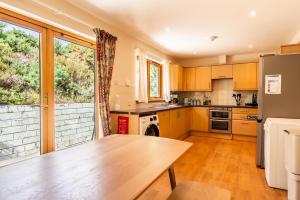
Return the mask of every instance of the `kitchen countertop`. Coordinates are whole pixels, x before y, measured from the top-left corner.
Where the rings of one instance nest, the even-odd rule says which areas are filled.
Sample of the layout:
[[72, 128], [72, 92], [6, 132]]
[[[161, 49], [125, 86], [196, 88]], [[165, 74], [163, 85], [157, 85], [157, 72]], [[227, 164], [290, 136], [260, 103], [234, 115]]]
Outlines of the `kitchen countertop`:
[[217, 107], [236, 108], [256, 108], [259, 106], [249, 106], [243, 105], [239, 106], [233, 105], [199, 105], [195, 106], [187, 105], [175, 105], [173, 106], [156, 106], [145, 108], [139, 108], [124, 110], [111, 110], [110, 113], [115, 114], [123, 114], [140, 115], [144, 115], [158, 112], [163, 111], [171, 110], [176, 109], [194, 107]]

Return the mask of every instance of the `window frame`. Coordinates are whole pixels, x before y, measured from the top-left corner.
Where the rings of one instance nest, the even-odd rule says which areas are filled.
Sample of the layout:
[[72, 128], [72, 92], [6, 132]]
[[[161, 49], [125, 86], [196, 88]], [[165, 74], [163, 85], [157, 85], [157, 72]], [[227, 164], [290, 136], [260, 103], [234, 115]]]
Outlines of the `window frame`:
[[[148, 101], [151, 102], [158, 102], [163, 101], [163, 68], [162, 64], [159, 63], [149, 59], [147, 59], [147, 89]], [[150, 94], [150, 66], [151, 64], [154, 65], [159, 68], [160, 74], [160, 86], [159, 84], [160, 92], [160, 96], [158, 97], [151, 97]]]

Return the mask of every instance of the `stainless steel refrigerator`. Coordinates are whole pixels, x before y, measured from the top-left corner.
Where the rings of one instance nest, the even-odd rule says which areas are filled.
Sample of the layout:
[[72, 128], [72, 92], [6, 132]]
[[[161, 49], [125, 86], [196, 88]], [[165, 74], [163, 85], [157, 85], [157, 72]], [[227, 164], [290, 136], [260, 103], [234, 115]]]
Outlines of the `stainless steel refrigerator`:
[[[263, 126], [266, 119], [271, 117], [274, 118], [300, 118], [300, 54], [296, 54], [292, 55], [285, 55], [267, 56], [263, 56], [260, 58], [259, 69], [259, 81], [258, 104], [258, 110], [257, 143], [257, 166], [263, 168], [264, 168], [264, 130]], [[266, 89], [269, 91], [269, 89], [265, 88], [266, 84], [266, 76], [274, 76], [281, 75], [281, 94], [266, 94]], [[269, 81], [267, 85], [269, 87]]]

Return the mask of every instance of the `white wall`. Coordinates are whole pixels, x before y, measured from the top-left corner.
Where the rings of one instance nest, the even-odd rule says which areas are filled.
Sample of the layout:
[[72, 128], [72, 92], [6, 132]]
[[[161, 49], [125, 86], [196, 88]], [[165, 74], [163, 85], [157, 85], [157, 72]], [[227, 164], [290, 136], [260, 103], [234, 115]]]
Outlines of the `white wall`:
[[[126, 109], [131, 107], [135, 107], [134, 94], [134, 89], [133, 85], [135, 76], [134, 75], [135, 68], [134, 61], [134, 51], [136, 48], [140, 48], [163, 59], [173, 60], [172, 58], [162, 53], [158, 50], [141, 41], [138, 40], [118, 29], [107, 24], [101, 20], [63, 1], [46, 0], [34, 2], [30, 0], [3, 0], [4, 4], [0, 2], [0, 6], [28, 16], [75, 33], [91, 39], [95, 38], [92, 28], [94, 27], [98, 27], [103, 29], [118, 37], [113, 75], [113, 84], [111, 89], [110, 100], [112, 105], [116, 94], [120, 94], [121, 109]], [[131, 86], [129, 87], [125, 87], [125, 83], [126, 79], [130, 82]], [[55, 10], [59, 10], [63, 12], [59, 15], [55, 14]]]

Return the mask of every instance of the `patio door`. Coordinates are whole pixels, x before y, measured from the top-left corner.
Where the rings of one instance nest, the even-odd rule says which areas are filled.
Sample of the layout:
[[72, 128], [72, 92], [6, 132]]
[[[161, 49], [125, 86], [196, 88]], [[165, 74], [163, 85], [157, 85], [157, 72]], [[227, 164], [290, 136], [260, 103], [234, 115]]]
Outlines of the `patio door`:
[[54, 48], [54, 96], [55, 137], [55, 150], [59, 150], [91, 141], [96, 137], [96, 127], [95, 118], [96, 118], [95, 105], [95, 50], [94, 46], [88, 43], [54, 32], [53, 34]]
[[84, 38], [52, 26], [0, 8], [0, 166], [53, 151], [59, 150], [90, 141], [98, 137], [99, 129], [99, 118], [98, 105], [97, 84], [95, 62], [95, 43]]
[[45, 46], [46, 40], [46, 30], [41, 27], [4, 14], [0, 13], [0, 166], [1, 166], [24, 159], [36, 156], [47, 151], [47, 147], [43, 145], [42, 140], [47, 137], [47, 99], [46, 72], [45, 68], [46, 64], [45, 60], [46, 50]]

